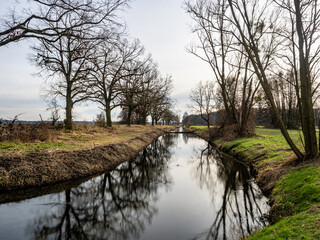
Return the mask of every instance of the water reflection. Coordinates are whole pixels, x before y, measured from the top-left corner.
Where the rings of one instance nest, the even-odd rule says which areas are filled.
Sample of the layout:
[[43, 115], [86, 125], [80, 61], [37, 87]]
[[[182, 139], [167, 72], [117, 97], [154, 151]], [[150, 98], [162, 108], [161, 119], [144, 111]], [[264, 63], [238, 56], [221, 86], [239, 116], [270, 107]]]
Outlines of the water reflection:
[[122, 164], [114, 170], [80, 184], [64, 188], [63, 192], [51, 194], [38, 192], [38, 195], [47, 194], [41, 197], [35, 197], [34, 192], [31, 199], [12, 204], [0, 204], [0, 239], [7, 239], [145, 239], [238, 239], [251, 233], [256, 229], [266, 224], [261, 217], [268, 211], [267, 199], [263, 196], [254, 182], [247, 167], [233, 159], [222, 157], [208, 144], [194, 135], [173, 133], [161, 137], [139, 154], [135, 160]]
[[145, 228], [145, 223], [151, 223], [153, 215], [157, 213], [156, 203], [158, 199], [158, 188], [163, 187], [169, 192], [171, 185], [171, 177], [168, 171], [167, 163], [171, 156], [170, 147], [172, 147], [174, 138], [168, 136], [156, 141], [141, 153], [136, 160], [123, 164], [119, 167], [110, 173], [105, 174], [70, 190], [66, 190], [63, 195], [64, 201], [60, 198], [57, 202], [62, 204], [53, 203], [51, 211], [44, 215], [36, 218], [29, 227], [34, 229], [34, 238], [41, 239], [139, 239], [140, 234]]
[[250, 168], [228, 156], [221, 155], [211, 145], [207, 144], [206, 148], [200, 148], [194, 149], [194, 157], [196, 164], [193, 173], [193, 177], [197, 179], [200, 187], [205, 187], [211, 195], [212, 199], [212, 203], [215, 209], [215, 214], [213, 218], [211, 226], [205, 231], [195, 236], [194, 239], [239, 239], [249, 235], [261, 227], [266, 226], [266, 222], [264, 216], [268, 207], [266, 203], [266, 199], [253, 181], [252, 177], [250, 173]]

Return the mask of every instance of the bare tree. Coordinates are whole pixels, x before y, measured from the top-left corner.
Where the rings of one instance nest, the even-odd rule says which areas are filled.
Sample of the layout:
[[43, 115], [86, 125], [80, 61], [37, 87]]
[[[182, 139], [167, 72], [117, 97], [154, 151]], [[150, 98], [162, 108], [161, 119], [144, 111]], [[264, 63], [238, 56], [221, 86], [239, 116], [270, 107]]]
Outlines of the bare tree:
[[146, 123], [147, 116], [151, 115], [152, 123], [153, 125], [159, 121], [163, 114], [167, 109], [170, 109], [172, 101], [170, 97], [170, 93], [172, 89], [172, 80], [171, 76], [163, 77], [160, 76], [159, 72], [155, 78], [150, 78], [146, 85], [145, 83], [141, 94], [141, 98], [140, 105], [137, 110], [140, 115], [141, 115], [142, 119], [142, 124], [145, 125]]
[[[33, 38], [45, 40], [52, 42], [57, 41], [61, 36], [73, 34], [78, 35], [77, 31], [80, 27], [88, 29], [93, 27], [98, 28], [103, 24], [108, 24], [115, 23], [115, 11], [127, 5], [130, 0], [90, 0], [86, 1], [70, 0], [34, 0], [30, 1], [17, 2], [17, 9], [21, 8], [24, 10], [18, 13], [13, 10], [8, 14], [9, 16], [0, 20], [0, 46], [1, 46], [27, 38]], [[75, 20], [61, 25], [59, 24], [66, 16], [72, 14]]]
[[145, 90], [153, 79], [156, 77], [157, 71], [156, 66], [152, 59], [150, 55], [143, 59], [138, 59], [131, 63], [131, 68], [134, 69], [135, 74], [131, 76], [127, 76], [120, 82], [121, 86], [121, 102], [120, 104], [122, 108], [127, 115], [126, 120], [127, 125], [130, 126], [131, 124], [131, 118], [134, 111], [140, 106], [143, 99], [143, 95]]
[[[292, 24], [284, 26], [283, 34], [285, 41], [287, 51], [282, 54], [282, 58], [293, 71], [295, 80], [294, 84], [300, 112], [300, 117], [304, 138], [306, 155], [307, 159], [316, 156], [318, 152], [315, 125], [314, 105], [319, 97], [318, 91], [320, 86], [319, 80], [320, 64], [319, 66], [320, 56], [320, 49], [319, 45], [320, 41], [319, 33], [320, 29], [320, 18], [319, 9], [320, 5], [319, 1], [312, 1], [308, 0], [300, 1], [284, 1], [275, 1], [277, 4], [283, 11], [283, 15]], [[291, 54], [287, 55], [289, 51]]]
[[[65, 119], [66, 129], [72, 129], [72, 110], [74, 105], [84, 100], [88, 99], [87, 91], [91, 87], [88, 81], [86, 81], [90, 69], [88, 67], [88, 60], [94, 57], [94, 53], [93, 48], [96, 42], [91, 40], [85, 40], [84, 37], [90, 33], [87, 31], [81, 31], [79, 28], [77, 37], [72, 36], [72, 34], [64, 36], [54, 42], [43, 39], [40, 40], [40, 44], [32, 47], [32, 48], [35, 53], [31, 58], [31, 60], [36, 66], [40, 68], [40, 74], [45, 75], [49, 79], [54, 79], [54, 81], [50, 83], [49, 91], [52, 98], [61, 97], [65, 100], [66, 117]], [[66, 15], [64, 21], [67, 22], [71, 21], [72, 16]]]
[[91, 97], [94, 101], [99, 103], [105, 113], [107, 122], [107, 126], [112, 127], [111, 111], [115, 108], [120, 106], [121, 85], [120, 81], [124, 81], [124, 79], [131, 77], [137, 74], [137, 69], [142, 66], [132, 64], [144, 54], [144, 48], [137, 39], [130, 44], [127, 39], [120, 39], [118, 38], [116, 42], [103, 42], [97, 46], [97, 56], [92, 59], [93, 69], [90, 74], [95, 86], [93, 95]]
[[251, 1], [245, 0], [238, 1], [228, 0], [230, 14], [226, 14], [226, 18], [237, 28], [233, 31], [233, 35], [241, 45], [249, 58], [256, 75], [259, 80], [280, 127], [282, 133], [291, 148], [299, 159], [303, 159], [303, 155], [292, 140], [285, 126], [275, 102], [268, 80], [267, 71], [280, 44], [277, 37], [277, 15], [271, 1], [264, 1], [262, 5], [259, 5], [260, 1], [258, 0]]
[[51, 111], [51, 115], [49, 119], [51, 122], [51, 123], [53, 127], [60, 118], [59, 111], [60, 111], [60, 107], [56, 99], [51, 99], [51, 101], [49, 103], [49, 107], [50, 108], [46, 109]]
[[[65, 121], [67, 129], [72, 129], [72, 110], [74, 105], [89, 98], [88, 91], [92, 88], [92, 84], [88, 81], [88, 77], [91, 70], [89, 62], [95, 56], [94, 46], [100, 42], [109, 38], [114, 26], [113, 22], [115, 18], [115, 12], [123, 1], [116, 1], [110, 0], [99, 2], [88, 1], [82, 4], [80, 2], [71, 0], [65, 1], [49, 1], [55, 6], [64, 8], [65, 4], [73, 9], [74, 5], [81, 9], [80, 12], [70, 10], [60, 15], [62, 10], [59, 9], [55, 11], [51, 10], [49, 16], [58, 17], [57, 21], [44, 21], [41, 26], [44, 27], [54, 34], [38, 38], [40, 43], [32, 48], [36, 52], [31, 59], [33, 63], [41, 69], [40, 72], [48, 78], [52, 78], [55, 80], [50, 86], [50, 93], [54, 99], [59, 96], [64, 98], [66, 102], [65, 106], [66, 112], [66, 117]], [[114, 7], [105, 13], [95, 7]], [[46, 1], [39, 1], [46, 4]], [[60, 33], [63, 28], [63, 34]]]
[[[265, 1], [263, 2], [258, 0], [252, 1], [244, 0], [238, 1], [228, 0], [230, 8], [230, 20], [236, 28], [234, 36], [238, 36], [238, 40], [244, 48], [249, 58], [257, 76], [263, 88], [269, 103], [279, 124], [282, 134], [296, 155], [300, 160], [312, 158], [316, 156], [318, 151], [314, 119], [314, 115], [312, 97], [312, 75], [311, 70], [312, 60], [314, 56], [310, 52], [318, 49], [312, 47], [317, 38], [316, 34], [319, 29], [319, 11], [317, 11], [319, 5], [318, 1]], [[287, 130], [278, 108], [268, 80], [268, 75], [271, 71], [267, 59], [271, 60], [276, 56], [275, 53], [279, 48], [283, 33], [277, 22], [278, 16], [274, 3], [280, 4], [282, 7], [290, 11], [291, 17], [292, 40], [299, 40], [290, 44], [298, 50], [299, 59], [296, 63], [295, 56], [291, 61], [296, 66], [295, 71], [297, 96], [305, 147], [305, 155], [300, 151], [292, 140]], [[296, 50], [292, 52], [296, 55]]]
[[188, 12], [195, 23], [193, 31], [197, 36], [200, 43], [189, 47], [188, 51], [202, 60], [208, 63], [212, 70], [219, 89], [218, 94], [227, 117], [224, 121], [225, 126], [236, 125], [240, 136], [250, 134], [254, 129], [249, 130], [248, 123], [252, 114], [252, 108], [254, 104], [254, 97], [259, 88], [259, 82], [254, 78], [248, 57], [244, 54], [243, 50], [239, 45], [232, 33], [232, 24], [225, 19], [225, 14], [228, 8], [227, 0], [220, 0], [212, 1], [200, 0], [195, 2], [191, 1], [185, 2], [186, 11]]
[[173, 87], [172, 84], [172, 80], [171, 76], [166, 76], [168, 77], [159, 77], [156, 82], [154, 88], [150, 97], [150, 114], [152, 122], [152, 125], [157, 124], [163, 116], [165, 112], [172, 108], [173, 103], [174, 103], [173, 99], [171, 99], [170, 94]]
[[[186, 50], [209, 64], [214, 73], [215, 79], [221, 89], [221, 93], [222, 99], [227, 116], [227, 119], [231, 124], [236, 122], [235, 116], [233, 115], [228, 102], [228, 93], [226, 89], [227, 85], [228, 72], [226, 59], [229, 51], [231, 51], [230, 47], [231, 40], [225, 33], [225, 22], [222, 16], [226, 6], [225, 1], [219, 1], [215, 4], [214, 2], [202, 0], [200, 0], [195, 3], [189, 1], [185, 2], [186, 11], [188, 12], [196, 24], [193, 30], [194, 33], [196, 33], [200, 43], [199, 45], [191, 46]], [[218, 12], [218, 14], [213, 14], [214, 12]]]
[[192, 105], [190, 106], [196, 113], [200, 114], [202, 118], [206, 121], [208, 128], [210, 128], [210, 114], [214, 111], [215, 107], [214, 100], [214, 84], [208, 81], [204, 83], [200, 82], [199, 83], [193, 91], [192, 89], [190, 96], [190, 100], [192, 101]]

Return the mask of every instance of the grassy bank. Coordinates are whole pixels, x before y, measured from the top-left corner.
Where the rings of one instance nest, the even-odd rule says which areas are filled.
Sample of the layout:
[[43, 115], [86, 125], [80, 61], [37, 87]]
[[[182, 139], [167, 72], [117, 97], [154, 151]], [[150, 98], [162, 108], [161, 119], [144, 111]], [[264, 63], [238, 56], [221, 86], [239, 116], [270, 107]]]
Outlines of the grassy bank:
[[111, 128], [105, 128], [92, 125], [76, 125], [74, 131], [66, 131], [63, 129], [49, 132], [47, 133], [53, 135], [47, 139], [49, 140], [41, 141], [23, 141], [19, 140], [7, 141], [0, 141], [0, 156], [9, 153], [17, 153], [21, 154], [29, 152], [37, 152], [61, 150], [73, 150], [83, 148], [89, 148], [101, 145], [114, 144], [125, 141], [139, 134], [151, 131], [155, 128], [162, 129], [168, 128], [164, 126], [154, 126], [156, 127], [148, 126], [134, 125], [130, 127], [123, 125], [116, 125]]
[[32, 187], [38, 187], [80, 178], [100, 173], [113, 168], [120, 163], [130, 159], [147, 146], [155, 139], [165, 132], [170, 131], [173, 127], [163, 126], [134, 126], [130, 127], [124, 126], [118, 126], [111, 128], [101, 128], [94, 126], [77, 126], [77, 129], [73, 131], [67, 131], [61, 130], [55, 133], [56, 138], [49, 138], [52, 140], [43, 142], [38, 141], [25, 143], [17, 141], [8, 142], [1, 142], [0, 149], [0, 190], [4, 191]]
[[[320, 239], [320, 160], [316, 159], [308, 162], [298, 163], [295, 156], [282, 136], [280, 131], [275, 129], [257, 128], [255, 137], [242, 138], [231, 141], [216, 140], [215, 144], [225, 152], [246, 162], [253, 165], [257, 173], [257, 182], [263, 191], [270, 196], [272, 203], [270, 217], [272, 224], [256, 233], [247, 239]], [[192, 127], [196, 134], [208, 140], [209, 133], [206, 128]], [[302, 150], [302, 144], [299, 131], [288, 131], [293, 139]]]

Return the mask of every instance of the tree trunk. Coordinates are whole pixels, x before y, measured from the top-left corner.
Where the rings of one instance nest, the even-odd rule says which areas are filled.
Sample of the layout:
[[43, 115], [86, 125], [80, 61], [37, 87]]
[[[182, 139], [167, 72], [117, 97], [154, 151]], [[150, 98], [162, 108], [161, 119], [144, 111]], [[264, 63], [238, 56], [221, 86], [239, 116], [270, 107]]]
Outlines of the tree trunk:
[[236, 123], [237, 123], [236, 119], [233, 113], [232, 113], [228, 104], [227, 96], [226, 95], [226, 91], [227, 91], [224, 85], [220, 85], [221, 89], [221, 92], [224, 105], [226, 113], [226, 117], [227, 125], [230, 124], [230, 125]]
[[106, 117], [107, 125], [108, 127], [112, 127], [111, 111], [110, 105], [110, 101], [107, 101], [106, 104]]
[[71, 95], [71, 87], [68, 86], [67, 88], [66, 101], [66, 117], [65, 128], [69, 130], [72, 130], [72, 111], [73, 105]]
[[318, 126], [319, 134], [318, 132], [319, 136], [319, 152], [320, 150], [320, 118], [318, 122]]
[[316, 131], [315, 128], [314, 115], [312, 99], [310, 72], [308, 64], [308, 59], [305, 55], [304, 49], [305, 41], [303, 34], [302, 25], [302, 21], [300, 5], [301, 4], [299, 0], [295, 0], [296, 20], [296, 24], [299, 41], [299, 55], [300, 71], [299, 78], [300, 76], [301, 98], [301, 119], [302, 129], [304, 136], [306, 157], [307, 159], [314, 158], [318, 152]]
[[146, 122], [147, 116], [146, 118], [145, 114], [143, 114], [142, 119], [142, 125], [144, 125], [145, 127], [147, 120]]
[[127, 122], [127, 126], [131, 126], [131, 118], [132, 112], [131, 108], [128, 108]]

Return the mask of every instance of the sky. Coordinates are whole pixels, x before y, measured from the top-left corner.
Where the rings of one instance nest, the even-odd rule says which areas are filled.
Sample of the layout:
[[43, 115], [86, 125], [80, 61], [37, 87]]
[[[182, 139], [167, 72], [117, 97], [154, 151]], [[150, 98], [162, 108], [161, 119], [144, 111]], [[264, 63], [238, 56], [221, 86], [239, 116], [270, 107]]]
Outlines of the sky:
[[[190, 27], [192, 23], [190, 18], [185, 12], [183, 8], [183, 0], [132, 0], [129, 8], [119, 14], [126, 23], [130, 37], [134, 38], [138, 38], [145, 47], [147, 53], [151, 53], [153, 58], [157, 63], [160, 71], [162, 75], [171, 75], [173, 79], [174, 89], [171, 96], [178, 102], [175, 106], [175, 111], [181, 115], [186, 111], [191, 112], [188, 108], [190, 91], [200, 81], [212, 80], [212, 74], [208, 65], [189, 53], [184, 49], [191, 43], [196, 41], [195, 37], [191, 32]], [[39, 113], [43, 119], [49, 119], [49, 111], [46, 110], [48, 106], [41, 96], [43, 93], [44, 79], [34, 74], [39, 71], [28, 61], [28, 57], [32, 52], [29, 46], [33, 44], [32, 40], [26, 40], [11, 44], [0, 48], [0, 118], [7, 119], [11, 119], [16, 115], [20, 114], [19, 120], [40, 120]], [[92, 121], [100, 111], [97, 105], [92, 103], [84, 103], [75, 107], [74, 112], [74, 120], [83, 121]], [[0, 14], [1, 18], [10, 6], [1, 7]], [[113, 119], [117, 120], [118, 111], [113, 112]], [[63, 111], [61, 115], [63, 120]]]

